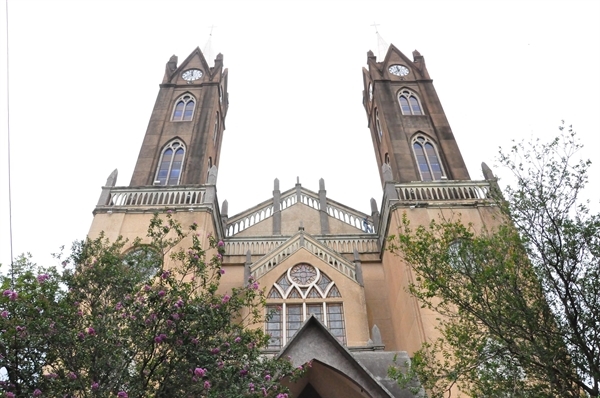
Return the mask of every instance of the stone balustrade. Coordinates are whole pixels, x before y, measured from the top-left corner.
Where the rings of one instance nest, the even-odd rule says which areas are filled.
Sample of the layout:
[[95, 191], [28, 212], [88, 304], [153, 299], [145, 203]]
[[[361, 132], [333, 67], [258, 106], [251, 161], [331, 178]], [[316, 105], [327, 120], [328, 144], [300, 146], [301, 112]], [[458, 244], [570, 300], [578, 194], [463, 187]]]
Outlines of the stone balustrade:
[[448, 181], [415, 182], [399, 184], [395, 184], [395, 188], [399, 201], [417, 201], [430, 202], [453, 201], [467, 202], [482, 201], [491, 199], [491, 185], [490, 181], [462, 181], [450, 180]]
[[101, 200], [98, 204], [97, 208], [134, 207], [187, 207], [200, 205], [205, 203], [206, 186], [180, 186], [158, 187], [105, 187]]

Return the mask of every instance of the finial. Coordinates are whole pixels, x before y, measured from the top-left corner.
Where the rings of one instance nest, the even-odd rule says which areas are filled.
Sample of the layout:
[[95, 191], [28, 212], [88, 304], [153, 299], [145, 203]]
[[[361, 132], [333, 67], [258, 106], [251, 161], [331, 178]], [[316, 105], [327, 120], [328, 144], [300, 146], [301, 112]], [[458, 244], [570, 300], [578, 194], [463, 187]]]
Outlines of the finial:
[[227, 217], [228, 213], [228, 202], [229, 201], [225, 200], [222, 202], [221, 215]]
[[300, 184], [299, 177], [300, 176], [297, 176], [297, 180], [296, 184]]
[[324, 180], [322, 177], [319, 181], [319, 189], [321, 190], [325, 190], [325, 185]]
[[279, 180], [276, 178], [275, 177], [274, 184], [274, 190], [278, 191], [279, 189]]
[[373, 198], [371, 198], [370, 201], [371, 212], [375, 212], [378, 211], [377, 203], [375, 199]]
[[216, 165], [213, 165], [209, 170], [207, 184], [210, 185], [216, 185], [217, 175], [217, 169]]
[[109, 176], [107, 179], [105, 186], [108, 187], [114, 187], [116, 184], [118, 174], [118, 170], [116, 168]]
[[482, 162], [481, 166], [484, 177], [487, 180], [492, 180], [496, 179], [492, 171], [487, 165], [485, 162]]

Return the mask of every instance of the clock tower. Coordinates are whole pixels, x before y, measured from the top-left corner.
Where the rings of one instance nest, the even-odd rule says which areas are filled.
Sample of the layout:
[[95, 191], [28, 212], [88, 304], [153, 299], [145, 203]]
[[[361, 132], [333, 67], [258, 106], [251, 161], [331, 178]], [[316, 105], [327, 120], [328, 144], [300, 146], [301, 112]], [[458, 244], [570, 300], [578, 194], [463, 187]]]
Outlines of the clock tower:
[[216, 56], [214, 67], [210, 67], [198, 47], [178, 67], [177, 57], [173, 55], [166, 65], [165, 73], [131, 180], [130, 186], [203, 184], [207, 182], [209, 168], [218, 165], [225, 119], [228, 107], [227, 84], [227, 69], [223, 69], [223, 55]]
[[390, 180], [389, 176], [384, 178], [384, 171], [391, 172], [391, 180], [402, 183], [416, 181], [469, 180], [470, 178], [461, 154], [426, 67], [424, 57], [417, 51], [413, 51], [413, 60], [409, 59], [392, 44], [384, 59], [378, 63], [372, 52], [368, 51], [367, 68], [363, 68], [363, 80], [364, 84], [363, 101], [367, 116], [382, 182]]

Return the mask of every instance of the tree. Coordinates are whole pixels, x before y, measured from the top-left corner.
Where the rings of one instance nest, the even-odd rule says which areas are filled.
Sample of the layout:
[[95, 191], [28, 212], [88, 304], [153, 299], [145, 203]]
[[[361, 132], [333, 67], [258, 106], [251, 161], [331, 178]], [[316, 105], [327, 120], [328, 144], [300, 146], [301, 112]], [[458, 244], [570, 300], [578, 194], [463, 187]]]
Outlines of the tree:
[[425, 227], [411, 228], [406, 216], [398, 235], [391, 239], [390, 247], [404, 258], [416, 275], [416, 283], [410, 286], [410, 291], [421, 303], [442, 315], [440, 322], [440, 339], [426, 344], [414, 355], [409, 374], [401, 374], [397, 368], [389, 372], [402, 383], [416, 376], [433, 396], [445, 396], [455, 384], [462, 391], [474, 397], [598, 397], [600, 383], [600, 214], [594, 214], [578, 198], [587, 181], [588, 161], [576, 160], [575, 156], [580, 146], [571, 128], [560, 127], [561, 135], [549, 143], [515, 144], [508, 153], [500, 152], [500, 162], [511, 170], [516, 179], [516, 185], [505, 189], [505, 198], [497, 197], [498, 225], [478, 231], [471, 225], [463, 225], [459, 218], [438, 220]]
[[[149, 245], [135, 240], [132, 249], [123, 254], [126, 243], [122, 238], [110, 243], [104, 236], [74, 244], [73, 253], [63, 262], [65, 271], [51, 270], [37, 276], [35, 266], [27, 264], [16, 271], [17, 276], [14, 288], [7, 288], [0, 303], [2, 311], [0, 341], [3, 358], [0, 363], [8, 372], [0, 374], [6, 396], [126, 397], [288, 397], [281, 379], [298, 375], [302, 370], [294, 369], [288, 360], [264, 358], [260, 352], [269, 339], [261, 329], [248, 327], [263, 322], [264, 293], [252, 278], [245, 286], [223, 294], [218, 292], [222, 270], [223, 243], [210, 236], [210, 252], [201, 248], [194, 224], [186, 234], [170, 213], [164, 219], [155, 214], [148, 229]], [[178, 249], [183, 241], [192, 241], [188, 250]], [[3, 284], [9, 283], [9, 278], [4, 277]]]

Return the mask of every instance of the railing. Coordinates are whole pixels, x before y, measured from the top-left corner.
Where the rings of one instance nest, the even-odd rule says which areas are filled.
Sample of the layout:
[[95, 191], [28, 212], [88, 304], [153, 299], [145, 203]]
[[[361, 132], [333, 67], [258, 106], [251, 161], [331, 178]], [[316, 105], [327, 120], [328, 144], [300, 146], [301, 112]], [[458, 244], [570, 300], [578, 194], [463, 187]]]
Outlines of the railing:
[[204, 187], [196, 187], [177, 186], [173, 187], [142, 187], [138, 188], [122, 187], [112, 187], [109, 192], [108, 199], [104, 206], [118, 207], [129, 206], [139, 207], [144, 206], [182, 206], [199, 205], [203, 203], [206, 190]]
[[490, 181], [459, 181], [453, 180], [451, 181], [419, 182], [404, 183], [395, 185], [396, 192], [400, 201], [474, 201], [490, 199], [491, 189]]
[[[272, 216], [274, 212], [273, 201], [272, 199], [263, 202], [252, 208], [229, 219], [226, 228], [226, 236], [231, 237], [244, 230]], [[367, 218], [367, 215], [354, 210], [334, 201], [327, 199], [327, 212], [330, 216], [367, 233], [375, 233], [372, 221]], [[317, 210], [321, 208], [319, 195], [303, 188], [299, 190], [294, 188], [283, 193], [280, 199], [280, 210], [282, 211], [299, 202]]]
[[379, 252], [378, 243], [378, 238], [368, 238], [363, 238], [317, 238], [321, 241], [330, 249], [336, 252], [348, 254], [353, 253], [355, 249], [360, 253]]
[[[225, 253], [228, 255], [245, 255], [249, 250], [252, 256], [262, 256], [274, 250], [281, 245], [286, 242], [287, 238], [283, 237], [278, 239], [266, 238], [252, 238], [248, 239], [238, 238], [225, 239]], [[351, 254], [356, 250], [360, 253], [368, 253], [379, 252], [377, 238], [358, 237], [330, 238], [323, 236], [315, 238], [334, 252], [347, 254]]]
[[307, 236], [298, 234], [294, 237], [280, 246], [267, 257], [259, 261], [251, 266], [251, 272], [253, 277], [258, 278], [266, 273], [302, 247], [313, 253], [331, 266], [351, 279], [356, 280], [356, 272], [354, 264], [338, 256], [326, 249], [320, 246], [318, 242]]

